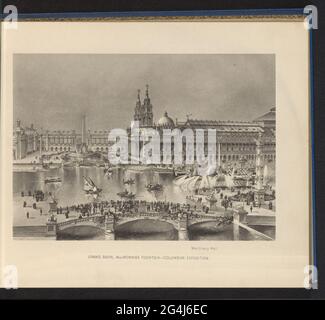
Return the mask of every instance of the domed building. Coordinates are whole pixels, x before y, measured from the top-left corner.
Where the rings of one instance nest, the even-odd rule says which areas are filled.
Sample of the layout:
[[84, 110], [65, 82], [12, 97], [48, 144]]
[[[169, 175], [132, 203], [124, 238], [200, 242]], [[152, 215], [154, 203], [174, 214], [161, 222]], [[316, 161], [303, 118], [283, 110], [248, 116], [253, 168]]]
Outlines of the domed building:
[[[264, 164], [271, 162], [274, 164], [276, 159], [275, 144], [276, 116], [276, 109], [273, 107], [265, 114], [251, 121], [231, 121], [208, 119], [204, 120], [191, 118], [187, 115], [185, 121], [174, 120], [169, 116], [167, 112], [155, 122], [154, 117], [153, 105], [149, 95], [149, 86], [146, 84], [145, 96], [142, 101], [139, 89], [134, 111], [133, 120], [138, 122], [140, 130], [142, 134], [148, 129], [156, 129], [161, 137], [168, 137], [164, 141], [167, 145], [166, 150], [170, 150], [169, 143], [172, 151], [172, 155], [167, 157], [174, 161], [174, 140], [168, 140], [174, 133], [163, 132], [165, 128], [171, 130], [178, 129], [182, 132], [187, 129], [191, 129], [194, 133], [198, 130], [202, 130], [206, 133], [210, 128], [216, 131], [216, 154], [211, 156], [216, 157], [217, 167], [230, 168], [255, 167], [257, 156], [257, 141], [259, 142], [261, 150], [261, 159]], [[189, 160], [197, 161], [196, 148], [196, 141], [194, 136], [193, 156], [190, 155]], [[207, 156], [208, 144], [207, 139], [204, 140], [204, 150], [205, 156]], [[187, 150], [187, 146], [185, 141], [183, 141], [183, 150]], [[186, 155], [184, 151], [182, 156], [185, 161]], [[143, 144], [141, 141], [139, 146], [141, 151]], [[163, 158], [162, 152], [163, 148], [161, 143], [161, 158]], [[131, 128], [128, 128], [131, 141]], [[223, 180], [220, 184], [224, 183]]]
[[163, 116], [159, 119], [156, 125], [158, 128], [165, 129], [173, 129], [175, 128], [175, 124], [172, 118], [168, 116], [168, 114], [166, 111]]

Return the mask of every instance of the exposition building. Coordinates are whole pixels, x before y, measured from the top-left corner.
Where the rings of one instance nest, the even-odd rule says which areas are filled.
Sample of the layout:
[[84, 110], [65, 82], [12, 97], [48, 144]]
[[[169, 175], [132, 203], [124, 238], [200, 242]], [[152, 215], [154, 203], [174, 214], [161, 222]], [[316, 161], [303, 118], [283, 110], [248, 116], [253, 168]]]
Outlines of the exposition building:
[[[254, 166], [256, 162], [257, 148], [258, 143], [262, 161], [266, 163], [275, 162], [276, 156], [276, 141], [275, 137], [276, 125], [276, 112], [275, 108], [271, 108], [267, 113], [251, 121], [229, 121], [194, 119], [187, 117], [184, 121], [174, 120], [166, 111], [155, 123], [154, 119], [153, 106], [149, 94], [149, 88], [147, 85], [144, 100], [141, 101], [139, 90], [134, 110], [133, 121], [138, 121], [140, 129], [152, 128], [162, 132], [165, 129], [178, 129], [183, 130], [189, 128], [193, 130], [200, 129], [207, 131], [207, 129], [216, 129], [216, 139], [217, 161], [219, 165], [231, 165], [238, 164]], [[62, 131], [36, 130], [32, 124], [30, 127], [23, 127], [18, 119], [13, 135], [13, 155], [14, 159], [23, 159], [29, 154], [35, 152], [60, 153], [80, 151], [85, 148], [89, 151], [107, 153], [109, 149], [108, 138], [109, 130], [91, 131], [86, 129], [86, 117], [83, 115], [81, 123], [81, 132], [71, 131]], [[173, 153], [170, 160], [172, 164], [174, 157]], [[203, 149], [207, 150], [206, 144]]]
[[[275, 108], [271, 108], [267, 113], [251, 121], [229, 121], [192, 119], [189, 117], [183, 121], [174, 120], [166, 111], [157, 122], [154, 122], [153, 107], [149, 94], [149, 89], [147, 85], [145, 96], [143, 102], [140, 100], [140, 90], [138, 93], [133, 120], [139, 123], [140, 130], [153, 129], [160, 131], [162, 135], [164, 129], [179, 129], [182, 131], [189, 128], [194, 131], [198, 129], [203, 129], [206, 134], [209, 128], [216, 130], [216, 153], [217, 161], [220, 166], [224, 164], [234, 165], [240, 163], [255, 166], [257, 153], [257, 144], [259, 144], [261, 154], [261, 158], [264, 163], [271, 162], [275, 162], [276, 156], [276, 141], [275, 137], [276, 125], [276, 112]], [[205, 156], [207, 156], [208, 145], [208, 140], [205, 136], [204, 143]], [[194, 138], [194, 150], [196, 150], [195, 142]], [[183, 151], [185, 151], [185, 141], [184, 142]], [[163, 150], [163, 146], [161, 146], [160, 150]], [[182, 157], [185, 159], [185, 153]], [[174, 150], [172, 144], [171, 149]], [[194, 161], [196, 156], [194, 153]], [[174, 156], [172, 155], [172, 161]]]

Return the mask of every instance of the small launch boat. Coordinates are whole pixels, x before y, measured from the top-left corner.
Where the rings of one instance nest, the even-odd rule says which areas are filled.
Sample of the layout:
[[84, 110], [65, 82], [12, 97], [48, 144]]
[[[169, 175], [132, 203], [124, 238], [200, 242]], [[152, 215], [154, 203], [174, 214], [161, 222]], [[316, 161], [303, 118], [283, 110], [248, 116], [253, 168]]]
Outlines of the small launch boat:
[[60, 177], [48, 177], [44, 179], [45, 183], [55, 183], [60, 182], [62, 181]]
[[159, 192], [163, 190], [163, 186], [162, 185], [157, 183], [158, 184], [150, 184], [146, 185], [146, 189], [150, 192]]
[[125, 190], [125, 191], [117, 193], [118, 196], [123, 199], [124, 197], [124, 199], [128, 199], [131, 200], [135, 198], [135, 194], [131, 192], [130, 192], [127, 190]]

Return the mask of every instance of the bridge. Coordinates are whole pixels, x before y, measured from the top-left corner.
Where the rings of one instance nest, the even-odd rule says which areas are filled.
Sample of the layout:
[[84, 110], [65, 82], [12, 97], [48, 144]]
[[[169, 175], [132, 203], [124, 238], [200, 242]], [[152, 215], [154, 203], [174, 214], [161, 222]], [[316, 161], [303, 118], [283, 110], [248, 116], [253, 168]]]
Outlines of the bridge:
[[271, 238], [255, 230], [255, 226], [275, 226], [275, 214], [271, 212], [248, 213], [243, 207], [239, 208], [230, 208], [227, 210], [214, 206], [207, 212], [198, 206], [191, 206], [191, 204], [172, 204], [166, 205], [164, 202], [157, 207], [155, 203], [143, 201], [136, 201], [132, 203], [126, 202], [124, 208], [123, 202], [118, 205], [111, 203], [106, 207], [100, 210], [96, 207], [92, 214], [85, 217], [81, 217], [76, 219], [71, 219], [58, 223], [54, 216], [46, 223], [47, 236], [57, 237], [57, 233], [73, 226], [81, 226], [83, 225], [96, 227], [104, 230], [106, 239], [113, 240], [116, 227], [132, 221], [149, 219], [164, 222], [173, 226], [178, 232], [178, 236], [179, 240], [188, 240], [188, 228], [195, 224], [205, 222], [215, 222], [217, 227], [223, 228], [225, 224], [233, 223], [234, 228], [234, 240], [239, 239], [239, 231], [240, 227], [245, 229], [259, 237], [270, 240]]
[[153, 211], [143, 211], [135, 213], [120, 213], [103, 215], [102, 213], [76, 219], [72, 219], [58, 223], [55, 221], [48, 221], [47, 226], [47, 235], [50, 236], [56, 237], [58, 232], [74, 226], [80, 226], [84, 225], [97, 227], [105, 231], [105, 238], [108, 240], [114, 240], [114, 235], [116, 227], [132, 221], [148, 219], [152, 220], [165, 222], [171, 224], [178, 232], [178, 240], [188, 240], [188, 228], [195, 224], [205, 222], [214, 222], [222, 228], [223, 224], [233, 223], [234, 227], [234, 238], [235, 240], [239, 238], [239, 226], [267, 240], [271, 240], [271, 238], [251, 228], [247, 224], [247, 217], [248, 213], [244, 210], [232, 209], [219, 214], [213, 213], [209, 214], [200, 212], [194, 213], [185, 212], [174, 215]]
[[51, 237], [55, 237], [56, 238], [58, 232], [64, 230], [73, 226], [80, 226], [84, 225], [89, 226], [93, 226], [99, 228], [104, 228], [105, 224], [105, 216], [103, 215], [91, 215], [93, 216], [79, 218], [77, 219], [72, 219], [57, 223], [56, 219], [49, 219], [49, 220], [46, 225], [46, 235]]
[[104, 225], [105, 220], [105, 216], [101, 215], [92, 215], [92, 216], [75, 219], [71, 219], [63, 222], [57, 223], [56, 226], [57, 231], [61, 231], [75, 225], [79, 226], [83, 225], [99, 227], [103, 227]]

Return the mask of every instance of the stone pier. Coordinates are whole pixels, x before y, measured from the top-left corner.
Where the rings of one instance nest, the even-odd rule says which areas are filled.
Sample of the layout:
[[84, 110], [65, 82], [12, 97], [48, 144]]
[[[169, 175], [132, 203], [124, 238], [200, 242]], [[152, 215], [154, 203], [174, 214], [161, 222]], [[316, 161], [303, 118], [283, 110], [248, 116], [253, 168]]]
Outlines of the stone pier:
[[[274, 239], [265, 234], [260, 232], [249, 226], [249, 223], [251, 216], [247, 214], [249, 213], [243, 209], [238, 209], [240, 210], [235, 210], [233, 213], [233, 228], [234, 240], [240, 240], [239, 236], [240, 228], [240, 227], [244, 229], [245, 229], [251, 233], [260, 237], [266, 240], [274, 240]], [[265, 217], [264, 215], [261, 219], [260, 223], [255, 225], [265, 225]]]
[[49, 237], [55, 237], [56, 239], [57, 229], [57, 222], [55, 221], [48, 221], [46, 224], [46, 236]]
[[115, 217], [113, 216], [106, 216], [105, 219], [105, 240], [115, 240]]
[[240, 231], [240, 227], [238, 223], [233, 223], [233, 240], [240, 240], [239, 237], [240, 239], [239, 235]]
[[247, 223], [247, 216], [248, 212], [243, 209], [238, 209], [240, 210], [234, 210], [233, 213], [233, 234], [234, 240], [240, 240], [240, 225], [246, 225]]
[[178, 227], [178, 240], [188, 240], [188, 217], [187, 215], [183, 216], [181, 215], [179, 216]]

